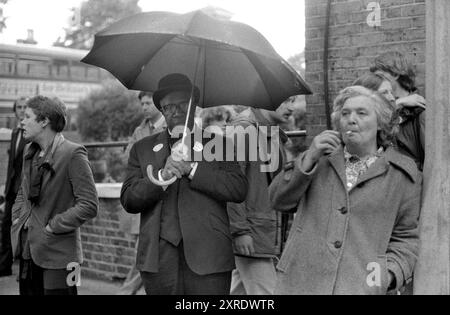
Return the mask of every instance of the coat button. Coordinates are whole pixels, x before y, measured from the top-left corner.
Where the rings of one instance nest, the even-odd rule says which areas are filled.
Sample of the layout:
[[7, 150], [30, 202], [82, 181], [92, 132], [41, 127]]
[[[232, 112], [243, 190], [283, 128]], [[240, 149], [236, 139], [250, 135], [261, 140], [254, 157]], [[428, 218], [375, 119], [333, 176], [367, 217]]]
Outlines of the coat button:
[[342, 246], [342, 242], [338, 241], [337, 240], [334, 244], [334, 246], [336, 249], [340, 249]]
[[344, 215], [348, 213], [347, 207], [343, 207], [337, 210], [340, 212]]

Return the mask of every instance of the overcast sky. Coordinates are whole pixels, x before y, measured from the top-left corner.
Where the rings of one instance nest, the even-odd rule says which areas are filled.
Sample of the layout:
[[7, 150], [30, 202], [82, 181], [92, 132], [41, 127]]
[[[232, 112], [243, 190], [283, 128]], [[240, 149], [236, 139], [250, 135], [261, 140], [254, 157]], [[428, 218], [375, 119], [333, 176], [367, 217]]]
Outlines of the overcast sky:
[[[223, 8], [234, 14], [232, 19], [249, 24], [262, 33], [272, 44], [280, 55], [286, 58], [303, 51], [305, 43], [305, 33], [304, 0], [158, 0], [140, 0], [139, 4], [143, 11], [153, 11], [158, 10], [184, 13], [210, 5]], [[38, 46], [51, 46], [58, 36], [64, 34], [63, 27], [67, 26], [71, 13], [70, 8], [79, 5], [83, 0], [10, 0], [4, 7], [4, 16], [9, 17], [6, 21], [7, 27], [0, 36], [0, 43], [16, 43], [16, 39], [23, 39], [27, 37], [27, 29], [33, 29]]]

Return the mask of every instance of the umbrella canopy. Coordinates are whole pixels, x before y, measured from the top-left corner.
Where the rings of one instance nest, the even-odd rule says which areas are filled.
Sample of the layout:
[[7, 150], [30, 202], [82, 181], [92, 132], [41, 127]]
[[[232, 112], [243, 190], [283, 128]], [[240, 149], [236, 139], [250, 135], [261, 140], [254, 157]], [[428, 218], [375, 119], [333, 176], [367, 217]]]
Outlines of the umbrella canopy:
[[121, 20], [95, 35], [94, 47], [82, 61], [106, 69], [129, 89], [149, 91], [156, 91], [159, 79], [170, 73], [183, 73], [200, 89], [201, 95], [199, 106], [206, 107], [230, 104], [236, 104], [273, 110], [290, 96], [311, 93], [310, 89], [298, 73], [284, 60], [276, 52], [270, 44], [259, 32], [247, 25], [240, 23], [213, 17], [201, 10], [183, 14], [164, 12], [153, 12], [141, 13]]

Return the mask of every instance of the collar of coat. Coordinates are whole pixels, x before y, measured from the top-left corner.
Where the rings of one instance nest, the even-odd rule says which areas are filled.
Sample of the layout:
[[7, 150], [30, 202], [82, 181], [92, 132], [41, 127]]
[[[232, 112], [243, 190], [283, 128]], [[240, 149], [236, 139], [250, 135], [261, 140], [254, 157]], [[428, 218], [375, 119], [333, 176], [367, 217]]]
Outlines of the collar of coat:
[[151, 120], [151, 118], [145, 118], [138, 127], [139, 128], [143, 129], [143, 128], [147, 127], [151, 129], [156, 129], [165, 127], [166, 125], [164, 116], [161, 116], [157, 121], [153, 123]]
[[[60, 146], [65, 140], [64, 136], [60, 133], [57, 133], [54, 139], [49, 153], [47, 156], [46, 160], [50, 160], [48, 161], [51, 165], [52, 164], [53, 158], [53, 156], [58, 146]], [[40, 148], [38, 144], [34, 142], [31, 142], [26, 149], [25, 160], [32, 159], [34, 155], [39, 149]]]
[[[373, 164], [369, 170], [358, 179], [358, 183], [362, 182], [382, 174], [387, 171], [388, 165], [391, 165], [405, 174], [412, 182], [416, 182], [419, 172], [416, 165], [413, 160], [396, 151], [393, 147], [388, 147], [379, 159]], [[342, 179], [345, 179], [345, 167], [344, 148], [342, 145], [340, 148], [331, 154], [328, 158], [329, 162], [331, 163]]]

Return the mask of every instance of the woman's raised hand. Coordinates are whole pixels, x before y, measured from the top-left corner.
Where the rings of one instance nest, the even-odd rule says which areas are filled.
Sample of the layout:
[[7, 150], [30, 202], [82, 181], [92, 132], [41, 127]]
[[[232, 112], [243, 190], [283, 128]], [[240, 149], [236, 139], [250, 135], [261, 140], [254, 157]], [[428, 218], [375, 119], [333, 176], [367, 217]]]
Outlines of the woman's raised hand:
[[314, 138], [312, 142], [301, 163], [300, 167], [303, 171], [307, 172], [311, 170], [320, 158], [324, 155], [330, 154], [338, 148], [341, 144], [341, 137], [339, 131], [327, 130], [321, 133]]

